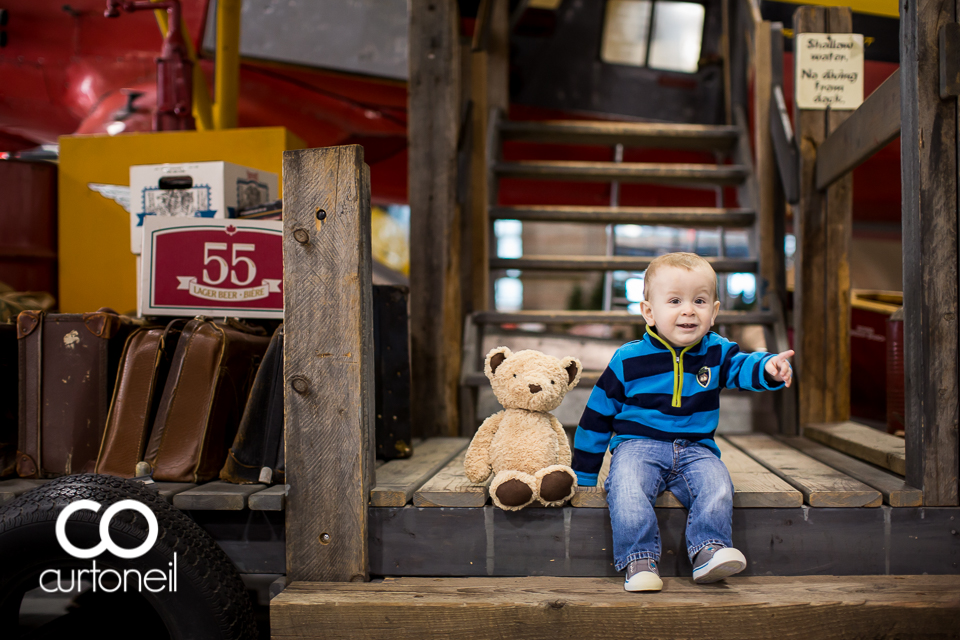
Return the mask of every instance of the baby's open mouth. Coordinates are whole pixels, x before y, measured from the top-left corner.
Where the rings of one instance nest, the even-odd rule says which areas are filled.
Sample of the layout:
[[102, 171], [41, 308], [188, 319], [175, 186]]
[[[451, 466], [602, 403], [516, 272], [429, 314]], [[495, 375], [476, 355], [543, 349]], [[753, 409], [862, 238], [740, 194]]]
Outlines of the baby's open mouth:
[[694, 329], [698, 326], [695, 324], [686, 323], [684, 324], [680, 324], [677, 326], [683, 329]]

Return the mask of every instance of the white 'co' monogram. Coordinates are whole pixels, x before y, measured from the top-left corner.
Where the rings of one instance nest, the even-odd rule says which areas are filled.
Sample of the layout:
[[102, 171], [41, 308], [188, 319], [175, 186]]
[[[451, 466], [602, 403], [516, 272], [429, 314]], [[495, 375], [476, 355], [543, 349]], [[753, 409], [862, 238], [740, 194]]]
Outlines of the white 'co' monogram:
[[[101, 542], [92, 548], [82, 549], [75, 546], [67, 539], [65, 528], [69, 516], [80, 510], [100, 511], [101, 505], [93, 500], [79, 500], [68, 505], [59, 515], [56, 522], [55, 531], [58, 542], [67, 553], [78, 559], [88, 559], [98, 556], [107, 550], [117, 557], [127, 559], [137, 558], [147, 553], [156, 541], [158, 536], [158, 523], [155, 515], [144, 503], [128, 499], [116, 502], [106, 509], [101, 518], [99, 528]], [[109, 525], [114, 515], [123, 510], [135, 510], [146, 518], [148, 525], [148, 537], [140, 546], [130, 549], [118, 546], [110, 536]]]

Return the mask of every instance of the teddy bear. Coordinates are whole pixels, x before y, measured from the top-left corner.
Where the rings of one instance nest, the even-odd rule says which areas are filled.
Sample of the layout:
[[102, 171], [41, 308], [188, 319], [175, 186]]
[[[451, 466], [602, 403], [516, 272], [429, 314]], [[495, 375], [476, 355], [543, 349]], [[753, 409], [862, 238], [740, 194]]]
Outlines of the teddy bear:
[[472, 483], [484, 482], [492, 472], [494, 476], [489, 489], [494, 505], [508, 511], [516, 511], [536, 501], [546, 506], [559, 506], [574, 495], [577, 486], [575, 473], [571, 469], [571, 451], [567, 437], [559, 421], [550, 412], [560, 405], [566, 393], [579, 383], [582, 369], [580, 361], [573, 357], [556, 358], [534, 350], [524, 350], [513, 353], [508, 347], [497, 347], [486, 355], [484, 371], [503, 410], [487, 418], [480, 427], [468, 447], [464, 464], [465, 474]]

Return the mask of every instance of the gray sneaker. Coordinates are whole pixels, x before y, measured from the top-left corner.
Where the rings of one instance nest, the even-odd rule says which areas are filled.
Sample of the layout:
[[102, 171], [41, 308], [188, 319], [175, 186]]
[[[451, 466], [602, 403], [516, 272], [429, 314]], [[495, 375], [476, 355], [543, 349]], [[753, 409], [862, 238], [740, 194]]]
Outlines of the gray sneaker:
[[624, 589], [628, 591], [661, 591], [663, 584], [658, 572], [656, 560], [648, 559], [641, 559], [628, 563], [624, 585]]
[[743, 554], [737, 549], [712, 545], [702, 549], [697, 555], [694, 562], [693, 575], [694, 582], [701, 584], [715, 582], [744, 570], [746, 566], [746, 560]]

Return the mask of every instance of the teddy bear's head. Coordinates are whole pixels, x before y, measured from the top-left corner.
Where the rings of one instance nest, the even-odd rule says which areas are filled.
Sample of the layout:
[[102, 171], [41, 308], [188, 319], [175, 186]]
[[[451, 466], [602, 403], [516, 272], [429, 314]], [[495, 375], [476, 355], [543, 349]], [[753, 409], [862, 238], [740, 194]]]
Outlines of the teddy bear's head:
[[507, 347], [498, 347], [486, 354], [485, 373], [490, 380], [494, 392], [501, 405], [507, 409], [524, 409], [538, 411], [552, 411], [560, 405], [566, 393], [578, 384], [582, 369], [579, 360], [573, 357], [556, 358], [534, 350], [525, 350], [514, 353]]

